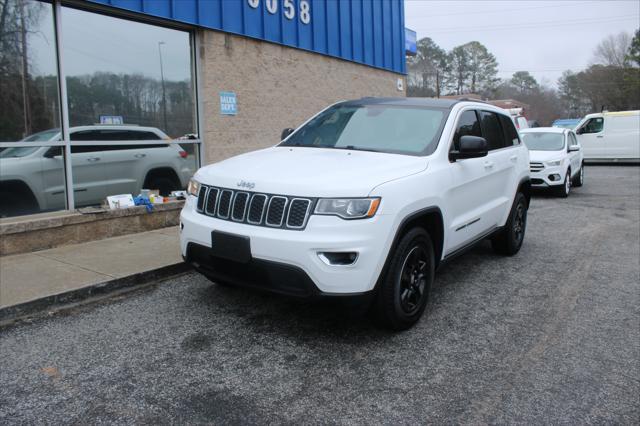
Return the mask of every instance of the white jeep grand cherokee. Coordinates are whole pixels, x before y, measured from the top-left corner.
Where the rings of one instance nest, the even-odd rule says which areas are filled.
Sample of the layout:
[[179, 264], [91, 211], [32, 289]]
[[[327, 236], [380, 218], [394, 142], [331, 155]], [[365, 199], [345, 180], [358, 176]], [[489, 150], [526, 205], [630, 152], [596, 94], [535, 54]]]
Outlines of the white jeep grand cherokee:
[[397, 330], [409, 328], [419, 319], [425, 309], [436, 268], [475, 243], [490, 237], [496, 251], [510, 256], [518, 252], [523, 242], [530, 193], [528, 149], [522, 144], [510, 116], [503, 110], [481, 102], [410, 98], [389, 99], [365, 98], [331, 105], [295, 130], [285, 129], [280, 145], [238, 156], [200, 169], [189, 184], [189, 196], [181, 215], [181, 252], [186, 261], [214, 281], [255, 287], [296, 296], [331, 296], [366, 295], [372, 298], [372, 308], [384, 325]]

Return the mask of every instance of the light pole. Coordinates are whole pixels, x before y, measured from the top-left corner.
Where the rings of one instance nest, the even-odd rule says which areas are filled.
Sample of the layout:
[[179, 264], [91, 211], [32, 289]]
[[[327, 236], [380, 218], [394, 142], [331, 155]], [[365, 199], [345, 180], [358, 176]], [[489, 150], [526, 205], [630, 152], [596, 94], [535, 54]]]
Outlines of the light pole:
[[165, 89], [165, 85], [163, 69], [162, 53], [161, 46], [167, 43], [163, 41], [158, 41], [158, 47], [160, 63], [161, 78], [162, 96], [163, 116], [164, 128], [163, 130], [168, 133], [167, 122], [166, 98]]

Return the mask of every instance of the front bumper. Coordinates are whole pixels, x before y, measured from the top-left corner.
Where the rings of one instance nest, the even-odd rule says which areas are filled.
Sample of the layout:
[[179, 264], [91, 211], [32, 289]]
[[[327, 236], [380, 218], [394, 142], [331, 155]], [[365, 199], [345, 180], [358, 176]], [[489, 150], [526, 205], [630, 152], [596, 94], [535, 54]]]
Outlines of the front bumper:
[[531, 171], [531, 178], [530, 182], [532, 187], [543, 188], [555, 187], [563, 185], [566, 171], [562, 166], [557, 166], [551, 167], [545, 166], [544, 168], [538, 171]]
[[[270, 228], [221, 220], [195, 212], [195, 197], [189, 197], [181, 214], [181, 253], [184, 258], [202, 272], [215, 279], [269, 289], [277, 292], [304, 296], [313, 294], [336, 295], [345, 295], [366, 293], [374, 288], [386, 257], [392, 233], [392, 217], [380, 214], [370, 219], [348, 221], [332, 216], [312, 215], [303, 231]], [[245, 264], [214, 258], [207, 252], [212, 246], [211, 234], [213, 230], [237, 235], [250, 237], [251, 261]], [[318, 256], [318, 252], [358, 252], [357, 260], [349, 265], [328, 265]]]

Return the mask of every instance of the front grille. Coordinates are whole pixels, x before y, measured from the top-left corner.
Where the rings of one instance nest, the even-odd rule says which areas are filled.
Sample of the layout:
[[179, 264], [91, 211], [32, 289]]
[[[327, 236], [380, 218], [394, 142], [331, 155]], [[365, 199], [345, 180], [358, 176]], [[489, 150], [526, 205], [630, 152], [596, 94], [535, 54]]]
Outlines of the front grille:
[[287, 218], [287, 226], [294, 228], [299, 228], [304, 226], [307, 215], [309, 212], [310, 200], [306, 199], [293, 199], [290, 204], [289, 210]]
[[259, 226], [265, 226], [277, 228], [300, 230], [304, 229], [315, 204], [315, 199], [239, 191], [202, 185], [199, 194], [197, 205], [197, 211], [211, 217]]
[[540, 162], [530, 162], [530, 171], [533, 172], [538, 172], [544, 169], [544, 164]]

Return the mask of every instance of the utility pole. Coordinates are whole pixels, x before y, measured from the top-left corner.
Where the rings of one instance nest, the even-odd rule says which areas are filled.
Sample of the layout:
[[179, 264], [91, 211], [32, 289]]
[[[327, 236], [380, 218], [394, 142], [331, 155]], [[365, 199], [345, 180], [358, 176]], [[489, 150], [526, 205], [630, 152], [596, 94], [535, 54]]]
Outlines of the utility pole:
[[158, 42], [158, 47], [160, 63], [161, 78], [162, 94], [163, 117], [164, 127], [163, 131], [168, 133], [167, 120], [166, 98], [165, 85], [163, 69], [162, 53], [161, 46], [166, 43], [163, 41]]
[[25, 23], [25, 7], [24, 0], [20, 0], [20, 12], [21, 34], [21, 40], [22, 72], [21, 81], [22, 85], [23, 105], [24, 131], [23, 138], [31, 134], [31, 117], [28, 82], [28, 63], [27, 40], [27, 31]]

